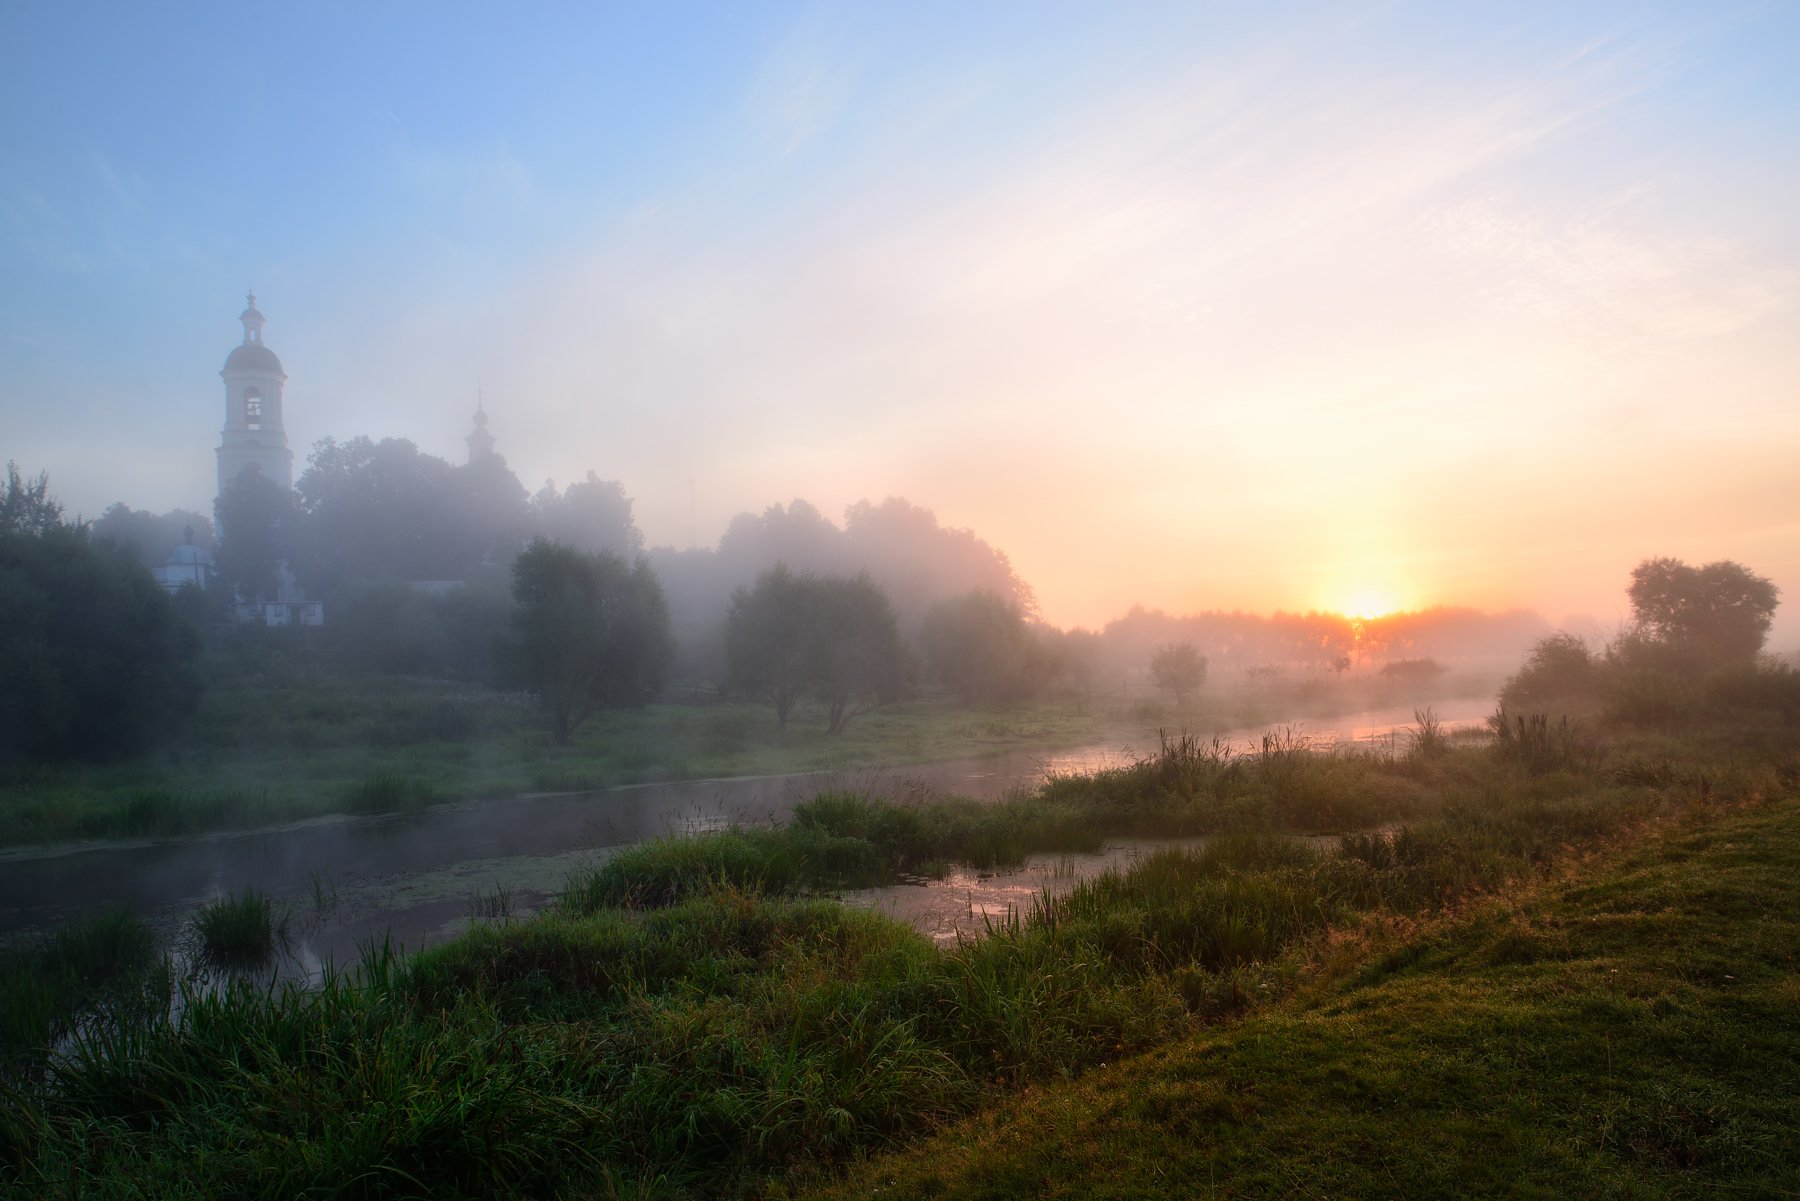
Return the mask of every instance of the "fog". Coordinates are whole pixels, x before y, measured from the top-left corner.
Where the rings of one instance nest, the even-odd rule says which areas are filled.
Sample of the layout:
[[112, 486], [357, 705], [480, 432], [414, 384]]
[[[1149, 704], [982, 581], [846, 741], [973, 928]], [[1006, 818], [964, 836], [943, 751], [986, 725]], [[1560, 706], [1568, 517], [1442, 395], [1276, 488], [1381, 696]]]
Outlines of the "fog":
[[[1800, 567], [1791, 499], [1800, 341], [1793, 337], [1797, 273], [1792, 14], [1604, 6], [1474, 10], [1300, 8], [1281, 21], [1154, 6], [1026, 20], [1016, 13], [869, 12], [765, 6], [697, 21], [612, 13], [551, 24], [314, 15], [273, 32], [270, 16], [8, 10], [0, 254], [4, 454], [50, 475], [70, 512], [97, 518], [108, 506], [208, 512], [220, 410], [216, 373], [245, 284], [256, 287], [287, 374], [287, 435], [300, 463], [319, 438], [400, 437], [455, 463], [479, 392], [502, 452], [529, 492], [594, 471], [629, 495], [646, 547], [715, 548], [737, 518], [801, 496], [829, 519], [896, 495], [1002, 551], [1050, 624], [1099, 628], [1139, 604], [1171, 612], [1524, 608], [1616, 628], [1630, 566], [1650, 554], [1747, 562], [1793, 595]], [[1800, 644], [1800, 625], [1784, 610], [1774, 645]]]
[[0, 1194], [241, 1195], [256, 1191], [456, 1196], [935, 1196], [1164, 1195], [1178, 1178], [1340, 1196], [1546, 1194], [1750, 1194], [1800, 1177], [1793, 1101], [1791, 1048], [1800, 916], [1800, 5], [1781, 0], [887, 2], [0, 6], [0, 1145]]

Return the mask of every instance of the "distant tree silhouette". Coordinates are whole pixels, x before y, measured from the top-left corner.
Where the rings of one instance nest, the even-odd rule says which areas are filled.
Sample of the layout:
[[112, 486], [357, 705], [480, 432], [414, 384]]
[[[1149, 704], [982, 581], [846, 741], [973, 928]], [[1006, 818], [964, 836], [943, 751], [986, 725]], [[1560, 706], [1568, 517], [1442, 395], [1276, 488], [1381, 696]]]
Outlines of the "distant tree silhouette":
[[514, 619], [516, 637], [508, 655], [512, 674], [543, 702], [554, 743], [566, 746], [576, 728], [602, 708], [641, 706], [661, 691], [671, 652], [667, 615], [661, 588], [645, 560], [631, 564], [614, 552], [586, 553], [539, 538], [534, 541], [513, 563], [513, 595], [518, 607]]
[[201, 646], [196, 628], [179, 617], [166, 594], [130, 552], [110, 543], [94, 545], [82, 526], [64, 524], [43, 475], [31, 484], [8, 489], [9, 500], [22, 493], [22, 501], [3, 508], [6, 526], [0, 530], [0, 686], [0, 759], [105, 759], [140, 751], [190, 715], [201, 691], [195, 664]]
[[544, 537], [589, 552], [608, 550], [629, 557], [643, 552], [643, 538], [634, 521], [631, 501], [620, 482], [601, 480], [590, 470], [584, 480], [571, 483], [559, 493], [553, 481], [549, 481], [531, 500], [531, 519], [535, 532]]
[[1173, 695], [1178, 706], [1184, 703], [1186, 694], [1204, 684], [1207, 673], [1207, 660], [1191, 642], [1181, 642], [1160, 647], [1152, 656], [1150, 666], [1152, 678], [1158, 687], [1168, 689]]
[[463, 581], [501, 577], [525, 541], [530, 522], [526, 492], [499, 456], [489, 456], [462, 467], [423, 453], [409, 440], [359, 437], [341, 443], [329, 437], [317, 443], [296, 486], [302, 518], [291, 556], [296, 572], [311, 594], [332, 598], [345, 583], [378, 579]]
[[815, 581], [807, 671], [810, 689], [826, 710], [828, 733], [841, 733], [852, 718], [898, 697], [904, 684], [905, 656], [894, 611], [881, 587], [864, 572], [851, 577], [820, 577]]
[[23, 480], [15, 462], [9, 461], [7, 465], [7, 479], [4, 495], [0, 497], [0, 532], [20, 533], [30, 536], [39, 536], [62, 525], [62, 506], [49, 496], [48, 474], [41, 471], [35, 480]]
[[905, 655], [893, 610], [881, 588], [864, 573], [849, 577], [796, 573], [781, 562], [758, 577], [755, 587], [734, 592], [725, 635], [730, 687], [768, 700], [775, 709], [778, 726], [783, 729], [800, 700], [811, 696], [825, 708], [828, 733], [840, 733], [852, 718], [898, 696], [905, 678]]
[[290, 557], [296, 516], [292, 495], [268, 478], [253, 464], [228, 483], [215, 502], [215, 519], [220, 539], [215, 556], [221, 582], [242, 600], [273, 599], [279, 592], [281, 564]]
[[778, 728], [785, 729], [789, 716], [808, 691], [812, 651], [810, 644], [816, 633], [817, 580], [809, 573], [797, 575], [781, 562], [759, 576], [753, 588], [734, 590], [725, 630], [729, 688], [765, 699], [774, 707]]
[[1672, 557], [1644, 560], [1634, 569], [1628, 594], [1633, 608], [1634, 630], [1646, 649], [1668, 660], [1670, 665], [1690, 671], [1751, 663], [1763, 647], [1780, 594], [1775, 584], [1732, 561], [1717, 561], [1695, 569]]
[[213, 520], [197, 512], [177, 508], [161, 515], [133, 509], [121, 501], [108, 507], [90, 526], [90, 536], [96, 543], [109, 541], [131, 550], [146, 567], [159, 567], [167, 563], [171, 552], [186, 542], [186, 532], [192, 529], [194, 546], [210, 551], [215, 547]]
[[1001, 595], [983, 590], [937, 602], [925, 616], [920, 637], [931, 674], [967, 703], [1019, 700], [1038, 694], [1053, 680], [1057, 667], [1054, 655], [1028, 624], [1016, 605]]
[[1572, 708], [1578, 711], [1589, 706], [1602, 688], [1604, 663], [1579, 636], [1566, 632], [1558, 632], [1540, 639], [1527, 656], [1520, 670], [1504, 684], [1499, 697], [1500, 709], [1523, 713], [1566, 712]]

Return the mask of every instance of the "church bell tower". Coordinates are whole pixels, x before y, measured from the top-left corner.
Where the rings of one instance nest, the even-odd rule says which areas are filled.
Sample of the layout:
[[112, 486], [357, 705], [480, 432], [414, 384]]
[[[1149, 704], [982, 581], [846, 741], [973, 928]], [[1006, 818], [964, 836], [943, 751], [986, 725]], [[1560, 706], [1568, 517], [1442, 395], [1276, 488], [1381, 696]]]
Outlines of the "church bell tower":
[[288, 446], [283, 421], [283, 387], [287, 377], [278, 358], [263, 342], [264, 317], [257, 308], [253, 292], [240, 319], [244, 327], [244, 341], [230, 352], [221, 372], [226, 394], [226, 416], [217, 453], [219, 492], [252, 465], [284, 491], [292, 488], [293, 456]]

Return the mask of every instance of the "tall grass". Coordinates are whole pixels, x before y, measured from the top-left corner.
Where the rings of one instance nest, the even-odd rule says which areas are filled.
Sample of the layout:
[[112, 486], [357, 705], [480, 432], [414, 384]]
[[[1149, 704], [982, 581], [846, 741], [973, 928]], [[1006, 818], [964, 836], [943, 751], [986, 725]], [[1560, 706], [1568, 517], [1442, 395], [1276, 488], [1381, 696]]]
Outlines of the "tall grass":
[[1554, 722], [1544, 713], [1514, 714], [1502, 707], [1488, 720], [1497, 754], [1521, 766], [1532, 775], [1541, 775], [1556, 771], [1579, 771], [1591, 768], [1600, 758], [1600, 748], [1596, 740], [1566, 714], [1558, 716]]
[[343, 795], [343, 809], [347, 812], [361, 814], [380, 814], [416, 811], [434, 803], [449, 799], [438, 791], [431, 782], [420, 778], [386, 773], [371, 776], [346, 789]]
[[151, 983], [149, 976], [160, 963], [153, 934], [141, 920], [124, 910], [111, 910], [57, 932], [46, 938], [8, 948], [0, 957], [0, 1077], [39, 1061], [88, 1014], [98, 1006], [129, 1000]]
[[[909, 809], [839, 793], [802, 806], [790, 827], [660, 843], [622, 854], [575, 883], [556, 911], [506, 924], [487, 924], [407, 962], [382, 949], [316, 991], [196, 990], [165, 1017], [82, 1040], [47, 1081], [22, 1091], [0, 1130], [0, 1180], [26, 1191], [76, 1176], [142, 1190], [272, 1198], [356, 1184], [362, 1195], [722, 1194], [772, 1191], [774, 1181], [863, 1154], [991, 1102], [996, 1089], [1067, 1076], [1252, 1005], [1298, 978], [1329, 931], [1377, 913], [1416, 914], [1547, 871], [1559, 858], [1644, 818], [1701, 799], [1688, 783], [1617, 782], [1604, 773], [1536, 775], [1483, 749], [1450, 749], [1421, 766], [1362, 756], [1290, 756], [1286, 744], [1243, 759], [1175, 739], [1158, 759], [1082, 785], [1063, 779], [985, 819], [950, 804]], [[1090, 882], [943, 951], [890, 918], [795, 894], [999, 837], [1029, 839], [1152, 820], [1166, 798], [1177, 823], [1208, 820], [1221, 835], [1197, 851], [1169, 851]], [[1316, 818], [1340, 784], [1366, 809], [1406, 813], [1392, 828], [1352, 833], [1325, 855], [1285, 833]], [[1772, 769], [1708, 776], [1708, 800], [1769, 788]], [[1034, 827], [1033, 806], [1058, 816]]]
[[272, 899], [254, 889], [217, 898], [197, 911], [191, 922], [197, 958], [207, 966], [224, 969], [247, 969], [268, 965], [289, 943], [290, 914]]

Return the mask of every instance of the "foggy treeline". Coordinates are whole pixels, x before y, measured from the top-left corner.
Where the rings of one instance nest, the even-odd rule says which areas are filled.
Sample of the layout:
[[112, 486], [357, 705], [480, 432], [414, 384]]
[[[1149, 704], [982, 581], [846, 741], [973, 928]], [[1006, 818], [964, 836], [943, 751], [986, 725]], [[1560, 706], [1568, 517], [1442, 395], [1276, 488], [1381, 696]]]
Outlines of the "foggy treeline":
[[[215, 504], [215, 522], [186, 509], [156, 516], [116, 503], [91, 524], [91, 537], [131, 548], [152, 567], [188, 538], [216, 554], [222, 584], [210, 601], [212, 618], [223, 622], [231, 594], [249, 601], [289, 593], [324, 602], [330, 617], [318, 637], [361, 663], [391, 671], [492, 679], [492, 649], [509, 622], [512, 562], [533, 537], [647, 561], [664, 591], [675, 652], [671, 684], [690, 694], [715, 691], [726, 682], [725, 620], [733, 595], [779, 564], [821, 577], [867, 574], [886, 595], [915, 660], [914, 682], [976, 699], [1013, 699], [1060, 690], [1109, 690], [1143, 674], [1158, 646], [1189, 643], [1207, 658], [1213, 682], [1250, 683], [1284, 674], [1374, 671], [1394, 661], [1429, 659], [1453, 666], [1511, 661], [1549, 628], [1534, 613], [1441, 608], [1363, 620], [1332, 614], [1168, 613], [1136, 607], [1097, 631], [1057, 629], [1040, 620], [1032, 590], [1004, 553], [971, 531], [942, 525], [931, 510], [900, 497], [855, 502], [836, 521], [802, 498], [735, 516], [713, 548], [646, 547], [623, 485], [596, 476], [529, 492], [498, 454], [457, 465], [420, 451], [410, 440], [356, 438], [318, 442], [291, 494], [252, 470], [233, 482]], [[1010, 663], [974, 683], [968, 677], [970, 637], [956, 649], [955, 630], [975, 625], [988, 643], [1006, 642]]]

